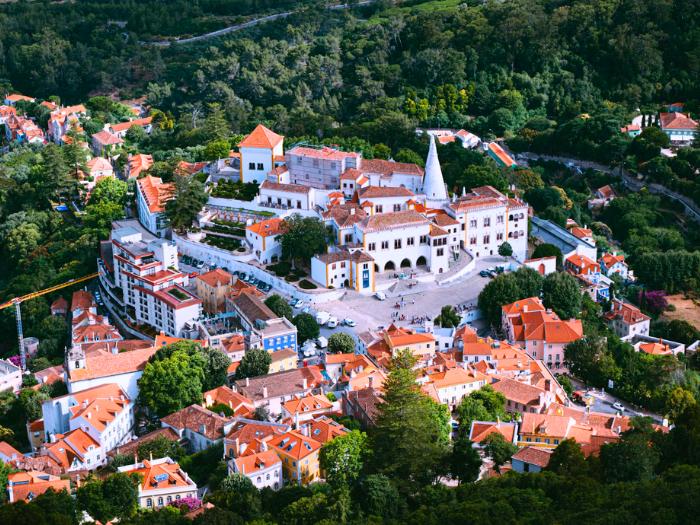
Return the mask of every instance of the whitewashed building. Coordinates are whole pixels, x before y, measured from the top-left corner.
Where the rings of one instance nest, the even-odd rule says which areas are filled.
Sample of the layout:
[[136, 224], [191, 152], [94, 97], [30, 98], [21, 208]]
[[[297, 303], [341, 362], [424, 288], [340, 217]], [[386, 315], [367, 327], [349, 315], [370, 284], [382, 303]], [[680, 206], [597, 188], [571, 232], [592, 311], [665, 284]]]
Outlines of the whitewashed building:
[[284, 164], [284, 137], [273, 132], [264, 126], [260, 124], [239, 143], [240, 163], [240, 178], [242, 182], [253, 182], [262, 183], [270, 172], [277, 166]]

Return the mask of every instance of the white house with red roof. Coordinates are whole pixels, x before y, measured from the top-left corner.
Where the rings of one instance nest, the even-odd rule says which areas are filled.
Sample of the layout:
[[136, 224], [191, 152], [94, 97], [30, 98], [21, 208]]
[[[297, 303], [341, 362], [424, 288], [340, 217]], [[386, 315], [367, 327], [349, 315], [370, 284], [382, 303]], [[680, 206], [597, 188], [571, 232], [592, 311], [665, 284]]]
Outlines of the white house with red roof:
[[136, 200], [139, 220], [144, 227], [150, 232], [159, 237], [164, 237], [169, 227], [168, 219], [165, 214], [165, 204], [174, 197], [174, 183], [164, 183], [161, 178], [148, 175], [137, 180], [136, 189]]
[[43, 472], [34, 470], [9, 473], [8, 477], [7, 494], [9, 503], [14, 503], [20, 501], [24, 501], [29, 502], [48, 491], [50, 489], [57, 493], [64, 491], [70, 494], [70, 480], [66, 479], [62, 479], [57, 476]]
[[17, 102], [35, 102], [36, 99], [31, 97], [20, 94], [14, 93], [12, 94], [6, 94], [4, 100], [4, 104], [10, 106], [15, 106]]
[[625, 255], [614, 253], [605, 253], [599, 260], [601, 272], [608, 277], [612, 277], [615, 273], [625, 280], [634, 280], [633, 273], [629, 268], [625, 260]]
[[[46, 441], [55, 441], [56, 435], [63, 434], [79, 429], [85, 432], [98, 443], [104, 454], [131, 440], [134, 426], [134, 405], [122, 388], [117, 383], [108, 383], [103, 385], [72, 393], [42, 402], [42, 410]], [[103, 454], [99, 459], [106, 459]]]
[[659, 121], [661, 129], [668, 135], [671, 142], [678, 145], [690, 145], [698, 135], [698, 122], [689, 117], [690, 116], [678, 111], [674, 112], [664, 113], [659, 113]]
[[284, 137], [275, 133], [264, 126], [260, 124], [238, 144], [240, 156], [240, 181], [245, 182], [253, 182], [262, 183], [270, 172], [277, 166], [285, 163], [284, 150]]
[[71, 129], [78, 131], [82, 131], [80, 124], [80, 118], [87, 116], [87, 111], [84, 105], [80, 104], [79, 105], [57, 108], [51, 111], [48, 123], [48, 131], [49, 139], [53, 142], [60, 145], [65, 142], [64, 137]]
[[150, 134], [152, 130], [152, 117], [146, 117], [144, 118], [140, 118], [134, 119], [124, 122], [113, 124], [109, 124], [105, 126], [105, 130], [122, 139], [125, 137], [129, 129], [135, 126], [139, 126], [148, 134]]
[[629, 303], [626, 303], [618, 299], [613, 299], [610, 310], [604, 314], [604, 318], [607, 322], [609, 326], [621, 339], [625, 340], [630, 339], [638, 335], [648, 336], [650, 328], [650, 317], [643, 313], [635, 306]]
[[118, 471], [129, 475], [136, 474], [140, 479], [137, 496], [139, 507], [147, 509], [158, 509], [171, 504], [185, 498], [196, 498], [198, 493], [196, 484], [180, 466], [169, 457], [154, 459], [148, 459], [129, 465], [119, 467]]
[[261, 183], [257, 200], [260, 205], [273, 208], [309, 211], [314, 209], [317, 204], [317, 200], [318, 196], [315, 188], [309, 186], [297, 184], [272, 181], [268, 178]]
[[255, 255], [256, 259], [263, 264], [267, 264], [277, 261], [282, 253], [282, 249], [279, 239], [284, 231], [284, 221], [279, 218], [271, 218], [250, 225], [246, 227], [246, 241]]

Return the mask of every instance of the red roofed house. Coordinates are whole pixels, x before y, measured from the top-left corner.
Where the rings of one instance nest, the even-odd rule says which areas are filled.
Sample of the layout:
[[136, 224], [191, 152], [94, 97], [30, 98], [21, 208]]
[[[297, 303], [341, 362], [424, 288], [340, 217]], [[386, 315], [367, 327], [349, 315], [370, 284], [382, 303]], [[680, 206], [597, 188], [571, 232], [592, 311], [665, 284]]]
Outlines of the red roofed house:
[[284, 476], [287, 481], [294, 482], [301, 485], [305, 485], [318, 480], [321, 476], [319, 458], [319, 453], [322, 443], [310, 437], [308, 425], [302, 432], [291, 430], [281, 436], [274, 437], [270, 442], [270, 446], [277, 452], [282, 461]]
[[284, 231], [284, 221], [279, 218], [271, 218], [250, 225], [246, 227], [246, 241], [255, 255], [256, 259], [263, 264], [267, 264], [277, 261], [282, 252], [281, 245], [279, 241], [279, 237]]
[[498, 143], [495, 142], [485, 143], [484, 146], [486, 151], [489, 156], [501, 167], [509, 168], [513, 167], [517, 167], [517, 163], [515, 161]]
[[140, 463], [119, 467], [119, 473], [136, 474], [142, 479], [138, 487], [138, 502], [140, 507], [148, 509], [161, 508], [184, 498], [197, 498], [197, 485], [181, 467], [169, 457], [148, 460], [144, 460]]
[[536, 359], [544, 361], [549, 368], [562, 372], [566, 370], [564, 363], [564, 349], [566, 345], [583, 337], [583, 328], [581, 320], [574, 319], [568, 320], [562, 320], [553, 312], [545, 309], [540, 299], [536, 297], [531, 297], [502, 307], [502, 325], [510, 343], [517, 343], [524, 347], [526, 353]]
[[230, 473], [239, 473], [247, 477], [256, 488], [260, 490], [267, 487], [273, 490], [279, 490], [284, 484], [282, 462], [277, 451], [272, 449], [267, 449], [267, 442], [262, 443], [263, 450], [256, 452], [231, 458], [228, 463]]
[[35, 102], [35, 99], [31, 97], [18, 94], [6, 94], [4, 100], [4, 104], [10, 106], [14, 107], [17, 102]]
[[698, 135], [698, 123], [687, 115], [680, 112], [671, 112], [669, 113], [660, 113], [659, 119], [661, 130], [667, 134], [672, 143], [680, 145], [688, 145], [692, 143]]
[[98, 156], [111, 156], [124, 142], [120, 137], [108, 131], [104, 130], [92, 135], [91, 140], [93, 153]]
[[140, 126], [146, 133], [150, 134], [152, 130], [152, 117], [146, 117], [144, 118], [132, 119], [132, 120], [115, 124], [110, 124], [106, 126], [107, 130], [116, 136], [123, 139], [126, 135], [129, 129], [134, 126]]
[[253, 182], [262, 183], [266, 178], [268, 173], [272, 171], [276, 166], [284, 163], [284, 137], [275, 133], [264, 126], [260, 124], [239, 143], [240, 161], [240, 181], [245, 182]]
[[[131, 440], [132, 433], [135, 421], [134, 416], [134, 405], [129, 399], [125, 391], [118, 385], [114, 383], [108, 383], [103, 385], [87, 389], [43, 402], [42, 407], [44, 423], [44, 431], [47, 441], [53, 441], [56, 435], [65, 434], [77, 429], [81, 429], [89, 434], [99, 445], [105, 454], [114, 448]], [[99, 460], [107, 459], [103, 457]]]
[[21, 459], [24, 455], [13, 447], [5, 441], [1, 441], [0, 444], [0, 460], [6, 463]]
[[610, 327], [618, 336], [624, 340], [629, 339], [637, 335], [649, 335], [650, 323], [650, 317], [644, 314], [635, 306], [617, 299], [613, 299], [610, 311], [606, 312], [604, 316]]
[[187, 439], [193, 452], [201, 451], [223, 441], [224, 437], [230, 430], [235, 422], [234, 418], [223, 417], [202, 406], [194, 404], [184, 408], [161, 419], [161, 424], [172, 429], [177, 432], [181, 439]]
[[66, 316], [68, 309], [68, 304], [65, 298], [59, 296], [51, 305], [50, 309], [51, 311], [51, 315], [60, 316]]
[[65, 491], [70, 493], [70, 480], [64, 480], [56, 476], [37, 471], [20, 471], [8, 475], [8, 480], [7, 491], [9, 503], [14, 503], [20, 501], [32, 501], [33, 499], [51, 489], [56, 492]]
[[291, 399], [283, 404], [283, 418], [290, 419], [296, 423], [307, 421], [321, 415], [328, 414], [333, 411], [333, 404], [327, 397], [317, 394], [310, 394], [303, 397]]
[[367, 353], [372, 356], [381, 364], [387, 362], [400, 351], [410, 351], [412, 355], [416, 357], [420, 360], [427, 360], [435, 355], [437, 349], [434, 335], [430, 333], [420, 333], [410, 328], [398, 327], [392, 323], [387, 329], [379, 334], [380, 339], [367, 346]]
[[210, 408], [214, 405], [222, 404], [227, 406], [233, 411], [233, 415], [237, 417], [251, 417], [255, 410], [255, 406], [253, 402], [242, 395], [225, 386], [221, 386], [203, 393], [203, 401], [202, 405], [206, 408]]
[[599, 260], [602, 273], [608, 277], [610, 277], [614, 274], [618, 274], [623, 280], [633, 279], [632, 273], [625, 261], [625, 255], [619, 254], [612, 252], [614, 253], [605, 253]]
[[519, 473], [526, 473], [531, 472], [535, 473], [540, 472], [548, 466], [552, 451], [547, 449], [531, 446], [527, 446], [522, 448], [512, 456], [511, 460], [512, 470]]
[[496, 433], [501, 434], [507, 442], [515, 444], [517, 441], [517, 435], [518, 425], [516, 422], [486, 421], [475, 421], [471, 423], [469, 438], [474, 445], [480, 445], [490, 435]]
[[461, 367], [455, 367], [426, 374], [417, 381], [422, 384], [422, 389], [437, 401], [448, 406], [452, 410], [460, 403], [463, 398], [487, 384], [488, 380], [487, 376], [478, 371], [468, 370]]

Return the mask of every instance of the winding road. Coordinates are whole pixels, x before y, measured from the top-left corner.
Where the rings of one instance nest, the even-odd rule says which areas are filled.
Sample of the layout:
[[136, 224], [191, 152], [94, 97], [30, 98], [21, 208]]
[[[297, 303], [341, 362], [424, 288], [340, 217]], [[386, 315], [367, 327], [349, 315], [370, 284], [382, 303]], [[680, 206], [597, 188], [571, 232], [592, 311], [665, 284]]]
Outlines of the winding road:
[[[160, 47], [167, 47], [173, 44], [187, 44], [221, 36], [230, 33], [235, 32], [255, 26], [263, 23], [285, 18], [299, 11], [299, 9], [269, 15], [249, 20], [249, 21], [233, 25], [211, 32], [196, 36], [185, 38], [179, 38], [168, 40], [155, 41], [151, 42], [145, 41], [139, 43], [143, 45], [152, 45]], [[330, 5], [326, 9], [346, 9], [371, 4], [377, 0], [363, 0], [358, 2], [350, 4], [346, 3]]]
[[677, 202], [683, 206], [686, 214], [700, 224], [700, 209], [692, 200], [687, 197], [669, 189], [662, 185], [654, 183], [645, 183], [636, 179], [635, 177], [625, 170], [616, 169], [596, 162], [582, 160], [570, 157], [555, 156], [526, 152], [520, 154], [518, 157], [528, 160], [535, 160], [539, 159], [555, 161], [563, 163], [571, 163], [582, 168], [586, 168], [595, 169], [616, 176], [621, 177], [623, 184], [631, 191], [638, 191], [645, 187], [652, 193], [666, 196]]

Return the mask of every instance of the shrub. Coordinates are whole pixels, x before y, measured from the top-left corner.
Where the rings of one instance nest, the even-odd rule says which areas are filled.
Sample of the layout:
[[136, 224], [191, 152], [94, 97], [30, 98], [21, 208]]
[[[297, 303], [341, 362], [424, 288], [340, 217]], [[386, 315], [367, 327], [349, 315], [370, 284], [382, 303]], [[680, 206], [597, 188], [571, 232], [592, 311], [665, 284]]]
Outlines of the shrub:
[[285, 281], [290, 282], [294, 282], [298, 281], [299, 278], [295, 275], [294, 274], [290, 274], [285, 277]]
[[316, 285], [310, 281], [306, 279], [304, 279], [299, 282], [299, 287], [303, 289], [317, 289]]

